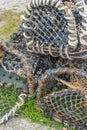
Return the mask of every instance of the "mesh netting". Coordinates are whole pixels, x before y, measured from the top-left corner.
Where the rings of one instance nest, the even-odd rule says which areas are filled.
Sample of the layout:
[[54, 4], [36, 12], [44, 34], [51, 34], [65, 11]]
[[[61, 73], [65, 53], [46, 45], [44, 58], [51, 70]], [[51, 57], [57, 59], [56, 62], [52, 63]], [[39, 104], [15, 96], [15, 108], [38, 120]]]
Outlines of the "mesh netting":
[[[27, 44], [26, 42], [28, 52], [32, 52], [38, 54], [50, 55], [54, 57], [62, 56], [60, 57], [64, 58], [66, 58], [65, 57], [69, 59], [76, 58], [74, 59], [86, 58], [87, 53], [85, 49], [85, 51], [80, 48], [81, 47], [79, 39], [79, 33], [81, 29], [81, 17], [77, 9], [75, 4], [72, 2], [62, 2], [57, 3], [57, 1], [52, 2], [52, 4], [50, 0], [49, 1], [47, 5], [45, 1], [43, 1], [43, 4], [39, 3], [40, 2], [39, 0], [37, 5], [36, 6], [35, 2], [37, 3], [35, 0], [33, 4], [32, 0], [30, 6], [28, 5], [25, 11], [25, 15], [23, 16], [23, 20], [24, 36], [27, 40]], [[76, 50], [74, 49], [78, 47], [80, 47]]]
[[[87, 93], [87, 77], [82, 76], [78, 75], [75, 73], [74, 73], [70, 75], [70, 85], [71, 83], [74, 87], [75, 85], [75, 88], [77, 88], [86, 93]], [[85, 60], [86, 61], [82, 60], [83, 61], [79, 60], [81, 61], [74, 61], [72, 65], [71, 64], [72, 67], [81, 69], [83, 71], [81, 72], [82, 74], [84, 70], [85, 74], [87, 71], [87, 61]]]
[[23, 77], [25, 77], [25, 71], [23, 62], [22, 62], [20, 57], [17, 56], [19, 55], [12, 54], [8, 52], [9, 53], [5, 53], [3, 59], [2, 57], [2, 62], [1, 63], [4, 69], [9, 72], [13, 72]]
[[[64, 121], [64, 123], [69, 125], [69, 122], [71, 126], [75, 125], [74, 126], [77, 124], [79, 128], [86, 129], [87, 125], [87, 79], [86, 74], [87, 70], [86, 64], [84, 61], [84, 63], [80, 61], [80, 64], [76, 64], [76, 62], [72, 64], [73, 63], [69, 62], [69, 65], [70, 68], [63, 73], [62, 72], [63, 68], [62, 69], [60, 72], [61, 73], [63, 74], [58, 75], [57, 69], [53, 69], [48, 71], [46, 74], [48, 74], [46, 79], [46, 75], [44, 76], [43, 76], [42, 80], [44, 80], [43, 78], [45, 77], [45, 81], [39, 86], [42, 89], [38, 89], [38, 93], [41, 93], [39, 100], [41, 102], [36, 104], [44, 110], [46, 107], [46, 112], [51, 113], [49, 112], [53, 112], [53, 119], [58, 121], [61, 122], [62, 122], [62, 118]], [[56, 87], [53, 83], [52, 87], [49, 83], [49, 80], [53, 82], [54, 80], [59, 81], [57, 82], [56, 83]], [[48, 84], [46, 84], [48, 81], [49, 86], [45, 86]], [[75, 69], [79, 68], [79, 72]], [[71, 67], [71, 70], [69, 74], [69, 70], [70, 69]], [[50, 115], [51, 114], [48, 114], [48, 118]], [[51, 75], [54, 73], [54, 76]], [[56, 72], [56, 76], [55, 74]], [[86, 75], [84, 75], [85, 73]], [[41, 105], [42, 103], [42, 107]], [[67, 65], [68, 67], [68, 64]], [[77, 65], [77, 68], [76, 67]]]
[[71, 77], [71, 84], [75, 86], [75, 87], [79, 87], [79, 89], [83, 89], [84, 92], [87, 92], [87, 79], [86, 78], [82, 78], [78, 76], [75, 76], [74, 73]]
[[39, 42], [39, 44], [43, 44], [43, 43], [48, 45], [49, 44], [53, 44], [54, 42], [55, 46], [57, 44], [63, 44], [67, 43], [67, 37], [68, 33], [67, 26], [67, 22], [64, 17], [64, 15], [62, 11], [58, 13], [55, 8], [47, 6], [48, 7], [40, 7], [39, 9], [37, 8], [32, 9], [31, 14], [31, 16], [29, 20], [24, 26], [28, 26], [28, 30], [26, 30], [26, 35], [28, 35], [32, 37], [30, 38], [34, 40], [33, 44], [34, 43], [35, 44]]
[[56, 115], [58, 114], [60, 122], [61, 121], [61, 117], [64, 117], [64, 121], [65, 123], [71, 121], [71, 124], [74, 124], [75, 126], [76, 122], [79, 126], [85, 123], [85, 121], [87, 126], [87, 108], [85, 106], [85, 98], [84, 93], [83, 95], [80, 91], [64, 90], [63, 91], [59, 91], [51, 94], [44, 98], [45, 105], [49, 108], [53, 109], [53, 112], [57, 114]]
[[[30, 16], [25, 15], [26, 18], [27, 16], [28, 21], [24, 21], [23, 25], [24, 29], [24, 37], [29, 40], [28, 41], [27, 44], [26, 43], [29, 52], [40, 53], [47, 55], [51, 54], [52, 56], [57, 54], [58, 55], [59, 55], [61, 48], [59, 51], [59, 48], [55, 48], [58, 50], [56, 51], [53, 49], [58, 46], [67, 45], [68, 41], [68, 36], [69, 32], [67, 26], [67, 21], [64, 16], [64, 12], [63, 11], [59, 11], [59, 13], [54, 7], [48, 6], [39, 6], [41, 7], [36, 7], [32, 8], [30, 15]], [[55, 51], [54, 52], [54, 53], [51, 52]], [[54, 48], [51, 48], [52, 47]]]

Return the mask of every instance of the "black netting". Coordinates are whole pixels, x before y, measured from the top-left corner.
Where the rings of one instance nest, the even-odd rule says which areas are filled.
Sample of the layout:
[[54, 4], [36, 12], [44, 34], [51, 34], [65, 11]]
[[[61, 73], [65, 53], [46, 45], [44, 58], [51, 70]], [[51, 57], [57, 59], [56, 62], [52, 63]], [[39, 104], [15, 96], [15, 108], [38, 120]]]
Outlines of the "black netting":
[[5, 53], [3, 58], [2, 59], [2, 63], [1, 63], [4, 69], [9, 72], [13, 72], [23, 77], [25, 77], [26, 74], [25, 73], [24, 65], [23, 62], [22, 62], [20, 57], [17, 56], [19, 55], [13, 54], [12, 54], [8, 52], [9, 53]]
[[67, 22], [64, 17], [64, 15], [62, 11], [58, 13], [55, 8], [51, 7], [47, 7], [49, 6], [45, 7], [33, 8], [31, 12], [31, 17], [30, 17], [28, 22], [25, 25], [29, 28], [26, 32], [27, 35], [31, 35], [31, 38], [34, 39], [34, 43], [35, 45], [38, 41], [39, 43], [40, 44], [44, 44], [42, 43], [49, 45], [47, 44], [52, 44], [54, 43], [55, 45], [60, 44], [66, 44], [67, 42], [67, 37], [68, 33], [67, 28]]
[[[42, 6], [38, 7], [33, 7], [30, 14], [30, 17], [29, 17], [26, 15], [24, 16], [28, 18], [28, 21], [24, 21], [23, 23], [24, 31], [24, 36], [27, 40], [28, 38], [27, 45], [28, 49], [31, 53], [31, 51], [37, 53], [49, 54], [50, 51], [50, 54], [52, 50], [55, 53], [51, 55], [56, 55], [56, 53], [59, 54], [61, 49], [59, 50], [59, 48], [56, 48], [58, 51], [54, 51], [54, 48], [54, 47], [63, 45], [67, 45], [68, 43], [68, 36], [69, 32], [67, 27], [68, 25], [67, 26], [67, 21], [64, 16], [64, 11], [60, 11], [58, 12], [54, 7], [48, 6]], [[50, 47], [52, 46], [53, 48]], [[41, 47], [42, 49], [39, 48]], [[33, 44], [32, 43], [33, 40]], [[32, 45], [30, 45], [31, 43]], [[49, 46], [49, 50], [48, 48]]]

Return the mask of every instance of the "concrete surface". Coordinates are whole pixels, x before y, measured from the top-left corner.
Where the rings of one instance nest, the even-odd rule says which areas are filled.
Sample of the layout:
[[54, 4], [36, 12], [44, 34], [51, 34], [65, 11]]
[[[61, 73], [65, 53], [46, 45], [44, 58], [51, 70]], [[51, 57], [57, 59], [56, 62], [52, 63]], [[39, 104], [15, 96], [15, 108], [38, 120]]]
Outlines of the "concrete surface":
[[0, 126], [0, 130], [55, 130], [55, 128], [49, 128], [49, 126], [44, 126], [38, 123], [32, 123], [27, 119], [22, 119], [18, 117], [14, 117], [16, 118], [11, 119], [5, 124]]
[[30, 0], [0, 0], [0, 10], [11, 10], [20, 12], [23, 11], [23, 10], [28, 2]]
[[50, 129], [49, 126], [44, 126], [38, 123], [33, 123], [31, 122], [27, 119], [23, 119], [16, 117], [12, 119], [11, 119], [5, 124], [0, 126], [0, 130], [56, 130], [53, 128]]

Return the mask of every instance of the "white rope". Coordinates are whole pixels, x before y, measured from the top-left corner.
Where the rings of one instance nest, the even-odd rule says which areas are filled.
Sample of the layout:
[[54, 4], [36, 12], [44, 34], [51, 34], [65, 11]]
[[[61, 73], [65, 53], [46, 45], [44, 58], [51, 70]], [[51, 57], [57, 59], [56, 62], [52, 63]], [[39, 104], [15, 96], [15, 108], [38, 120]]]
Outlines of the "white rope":
[[85, 3], [85, 0], [74, 0], [79, 11], [80, 16], [81, 14], [82, 19], [82, 23], [80, 35], [80, 41], [83, 46], [87, 46], [87, 3]]
[[68, 29], [69, 33], [68, 38], [68, 45], [72, 48], [76, 48], [78, 43], [77, 33], [76, 24], [75, 18], [71, 10], [67, 7], [66, 8], [68, 12], [69, 13], [65, 15], [65, 19], [69, 21], [67, 21], [68, 23]]
[[15, 114], [17, 111], [17, 109], [18, 111], [23, 104], [24, 104], [25, 100], [25, 98], [28, 96], [26, 94], [22, 93], [18, 96], [18, 101], [16, 102], [14, 108], [13, 106], [11, 110], [9, 110], [9, 112], [5, 114], [2, 118], [1, 120], [0, 118], [0, 124], [2, 124], [6, 121], [11, 117], [15, 116]]

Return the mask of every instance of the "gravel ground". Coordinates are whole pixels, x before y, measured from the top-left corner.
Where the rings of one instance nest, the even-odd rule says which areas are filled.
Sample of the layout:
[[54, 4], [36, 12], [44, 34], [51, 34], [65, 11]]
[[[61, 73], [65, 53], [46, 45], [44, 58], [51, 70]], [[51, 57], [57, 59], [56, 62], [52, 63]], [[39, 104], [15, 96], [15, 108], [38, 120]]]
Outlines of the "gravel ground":
[[[4, 124], [0, 126], [0, 130], [54, 130], [56, 129], [52, 128], [49, 129], [49, 126], [41, 126], [41, 124], [37, 123], [32, 123], [28, 120], [26, 119], [22, 119], [19, 117], [14, 117], [14, 118], [10, 120], [4, 125]], [[10, 10], [14, 11], [19, 12], [23, 11], [25, 7], [29, 0], [0, 0], [0, 14], [4, 12], [6, 10]], [[0, 23], [1, 26], [0, 27], [5, 23], [3, 22], [4, 23]]]

